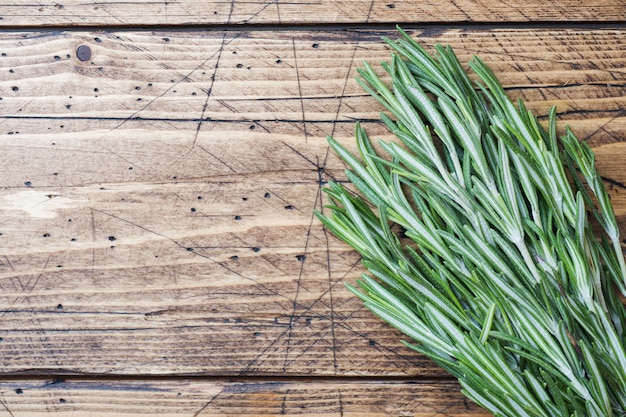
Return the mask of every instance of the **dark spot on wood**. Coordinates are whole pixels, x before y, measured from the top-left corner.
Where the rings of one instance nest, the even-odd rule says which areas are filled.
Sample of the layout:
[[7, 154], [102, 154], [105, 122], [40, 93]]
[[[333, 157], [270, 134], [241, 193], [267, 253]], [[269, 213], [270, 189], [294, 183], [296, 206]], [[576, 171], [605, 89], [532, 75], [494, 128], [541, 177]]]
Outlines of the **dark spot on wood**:
[[61, 310], [62, 308], [63, 310], [63, 305], [62, 304], [58, 304], [57, 307], [57, 309]]
[[14, 73], [15, 72], [14, 69], [10, 69], [9, 71], [10, 73]]
[[76, 55], [80, 61], [84, 62], [89, 60], [91, 57], [91, 50], [89, 46], [85, 45], [80, 45], [77, 49], [76, 51]]
[[238, 68], [242, 68], [243, 66], [244, 65], [240, 63], [235, 66]]
[[192, 252], [195, 250], [193, 248], [189, 247], [187, 249], [188, 252]]
[[312, 43], [312, 48], [316, 48], [315, 49], [319, 48], [319, 44], [318, 43], [314, 43], [313, 45]]
[[56, 55], [55, 54], [54, 59], [57, 61], [61, 59], [61, 57], [57, 55]]
[[306, 259], [306, 255], [302, 254], [298, 254], [300, 255], [296, 255], [296, 258], [297, 260], [302, 262], [303, 261]]
[[257, 127], [254, 125], [250, 125], [249, 128], [251, 130], [253, 130]]
[[170, 42], [170, 38], [166, 37], [162, 38], [163, 41], [167, 43], [168, 42]]
[[95, 37], [94, 40], [96, 43], [101, 43], [102, 41], [99, 37]]
[[260, 252], [261, 249], [258, 247], [252, 247], [253, 252]]
[[12, 86], [12, 91], [16, 92], [19, 91], [19, 87], [15, 86]]
[[62, 404], [66, 403], [66, 400], [62, 398], [61, 399], [60, 397], [59, 402]]
[[290, 205], [286, 205], [284, 208], [288, 210], [293, 210], [294, 208], [294, 206]]
[[278, 64], [282, 64], [282, 60], [281, 59], [277, 59], [276, 62]]
[[71, 238], [70, 240], [71, 242], [75, 242], [78, 240], [75, 238]]
[[19, 388], [15, 390], [15, 393], [19, 395], [23, 394], [23, 390], [20, 388]]
[[67, 110], [71, 109], [72, 105], [71, 104], [67, 104], [65, 107], [67, 108], [65, 109], [69, 109]]
[[249, 199], [246, 197], [242, 197], [243, 202], [244, 201], [247, 201]]
[[140, 86], [136, 86], [135, 89], [137, 91], [141, 90], [141, 87]]
[[45, 238], [47, 238], [51, 236], [49, 233], [44, 233], [43, 236]]
[[23, 183], [25, 184], [24, 185], [28, 187], [31, 187], [32, 185], [31, 181], [27, 181]]
[[114, 236], [110, 236], [109, 235], [108, 240], [112, 242], [117, 240], [118, 239]]
[[235, 261], [239, 259], [240, 258], [236, 255], [234, 255], [230, 257], [230, 261], [231, 260]]
[[267, 191], [264, 195], [264, 198], [270, 198], [271, 196], [272, 195], [268, 192]]
[[375, 346], [376, 344], [377, 343], [373, 340], [369, 340], [369, 345], [371, 346]]
[[191, 210], [191, 212], [196, 212], [197, 211], [196, 208], [192, 207]]
[[241, 220], [241, 216], [237, 215], [233, 218], [237, 221]]
[[391, 9], [394, 9], [396, 7], [395, 4], [387, 4], [386, 6]]

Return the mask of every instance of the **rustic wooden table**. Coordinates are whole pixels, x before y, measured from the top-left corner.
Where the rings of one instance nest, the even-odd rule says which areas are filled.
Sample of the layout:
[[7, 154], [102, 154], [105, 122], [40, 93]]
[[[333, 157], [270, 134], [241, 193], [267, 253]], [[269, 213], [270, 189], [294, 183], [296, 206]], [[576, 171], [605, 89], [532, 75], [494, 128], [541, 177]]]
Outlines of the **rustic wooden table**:
[[521, 97], [540, 115], [557, 104], [560, 118], [593, 147], [623, 227], [626, 213], [626, 113], [626, 2], [622, 0], [557, 1], [401, 0], [224, 1], [188, 0], [154, 1], [13, 0], [0, 5], [0, 416], [35, 416], [46, 413], [82, 416], [220, 415], [399, 416], [488, 416], [461, 396], [456, 383], [432, 363], [400, 344], [401, 335], [372, 316], [343, 287], [361, 273], [358, 257], [321, 227], [311, 211], [323, 207], [322, 186], [329, 179], [343, 179], [343, 166], [327, 148], [326, 134], [351, 144], [355, 120], [363, 120], [372, 135], [387, 135], [377, 122], [379, 109], [352, 79], [364, 59], [376, 64], [389, 56], [380, 36], [395, 36], [394, 23], [400, 23], [427, 46], [437, 43], [451, 44], [464, 62], [476, 53], [492, 66], [513, 98]]

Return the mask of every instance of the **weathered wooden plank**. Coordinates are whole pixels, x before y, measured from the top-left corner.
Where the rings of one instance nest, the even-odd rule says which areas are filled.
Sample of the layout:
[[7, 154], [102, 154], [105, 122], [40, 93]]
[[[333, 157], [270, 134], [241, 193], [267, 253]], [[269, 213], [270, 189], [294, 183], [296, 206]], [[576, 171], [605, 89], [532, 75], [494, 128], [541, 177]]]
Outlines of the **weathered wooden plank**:
[[[326, 128], [334, 126], [335, 121], [351, 122], [355, 119], [377, 119], [379, 110], [352, 79], [364, 59], [374, 64], [388, 59], [389, 53], [380, 39], [383, 35], [396, 36], [394, 32], [351, 31], [279, 32], [199, 32], [7, 33], [0, 40], [0, 71], [4, 72], [0, 86], [0, 108], [5, 119], [36, 118], [50, 120], [48, 133], [64, 133], [58, 120], [118, 121], [121, 127], [131, 119], [193, 122], [210, 121], [286, 122], [300, 126], [303, 132], [315, 137], [333, 132], [308, 129], [310, 122], [327, 122]], [[590, 123], [622, 116], [625, 58], [622, 46], [626, 40], [626, 30], [513, 30], [487, 31], [453, 30], [442, 32], [425, 30], [413, 32], [427, 45], [437, 42], [452, 45], [464, 63], [477, 53], [495, 70], [513, 97], [521, 97], [534, 109], [545, 115], [548, 106], [556, 105], [566, 121], [585, 120]], [[91, 58], [83, 63], [75, 55], [79, 46], [90, 46]], [[4, 133], [16, 133], [6, 128]]]
[[626, 18], [623, 0], [597, 0], [582, 2], [570, 0], [562, 0], [551, 2], [532, 0], [526, 2], [461, 0], [434, 1], [378, 0], [318, 0], [280, 1], [276, 0], [208, 2], [195, 0], [187, 0], [156, 2], [150, 0], [91, 2], [76, 0], [42, 3], [29, 0], [14, 0], [0, 6], [1, 26], [91, 26], [102, 25], [127, 26], [154, 25], [291, 24], [399, 23], [506, 22], [619, 22]]
[[424, 417], [444, 415], [452, 417], [487, 417], [492, 415], [483, 411], [462, 397], [457, 384], [446, 381], [429, 382], [333, 381], [242, 381], [238, 382], [190, 380], [140, 380], [136, 381], [82, 380], [64, 380], [30, 381], [9, 381], [0, 383], [0, 414], [37, 416], [44, 415], [71, 415], [144, 417], [153, 416], [253, 416], [257, 417], [281, 415], [330, 417], [335, 416], [401, 416]]
[[[266, 31], [216, 32], [182, 32], [48, 33], [4, 33], [0, 38], [0, 148], [4, 162], [0, 166], [0, 349], [3, 373], [86, 373], [128, 375], [383, 375], [392, 376], [443, 375], [440, 370], [399, 343], [399, 335], [368, 314], [343, 287], [342, 281], [353, 281], [361, 271], [356, 256], [320, 227], [311, 210], [323, 208], [320, 186], [330, 179], [343, 179], [343, 165], [329, 152], [324, 137], [330, 133], [349, 145], [355, 119], [375, 120], [380, 109], [351, 80], [363, 58], [376, 62], [389, 56], [379, 37], [394, 33], [359, 31], [274, 32]], [[562, 110], [561, 117], [595, 148], [624, 230], [626, 215], [623, 128], [625, 30], [464, 31], [416, 32], [427, 46], [436, 41], [453, 45], [463, 62], [476, 53], [492, 65], [513, 97], [521, 96], [543, 114], [552, 103]], [[84, 63], [75, 57], [77, 47], [89, 44], [93, 57]], [[381, 127], [372, 121], [366, 127], [382, 137]]]

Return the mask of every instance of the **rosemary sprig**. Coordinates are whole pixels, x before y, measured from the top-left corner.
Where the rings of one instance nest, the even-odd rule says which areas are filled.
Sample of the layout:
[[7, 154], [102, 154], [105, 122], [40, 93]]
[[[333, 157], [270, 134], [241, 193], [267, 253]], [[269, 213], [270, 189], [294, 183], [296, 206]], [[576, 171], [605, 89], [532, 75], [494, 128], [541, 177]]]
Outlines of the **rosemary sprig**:
[[[550, 111], [548, 128], [544, 128], [520, 100], [515, 107], [490, 69], [477, 57], [468, 64], [480, 81], [472, 82], [450, 48], [437, 45], [432, 56], [401, 29], [398, 41], [384, 39], [392, 49], [391, 62], [382, 66], [392, 81], [386, 85], [367, 62], [359, 72], [358, 83], [388, 110], [380, 116], [397, 141], [379, 143], [382, 153], [377, 152], [364, 129], [356, 124], [357, 158], [331, 137], [328, 143], [348, 166], [347, 176], [359, 193], [333, 182], [326, 188], [331, 216], [317, 214], [327, 228], [359, 252], [368, 271], [358, 282], [359, 288], [348, 286], [373, 312], [411, 338], [406, 344], [431, 358], [457, 378], [466, 396], [498, 416], [626, 416], [626, 361], [624, 331], [626, 313], [614, 288], [626, 296], [626, 272], [615, 215], [595, 165], [593, 152], [568, 129], [563, 137], [557, 137], [555, 108]], [[393, 232], [395, 224], [404, 228], [406, 239]], [[588, 216], [594, 216], [600, 227], [594, 229]]]

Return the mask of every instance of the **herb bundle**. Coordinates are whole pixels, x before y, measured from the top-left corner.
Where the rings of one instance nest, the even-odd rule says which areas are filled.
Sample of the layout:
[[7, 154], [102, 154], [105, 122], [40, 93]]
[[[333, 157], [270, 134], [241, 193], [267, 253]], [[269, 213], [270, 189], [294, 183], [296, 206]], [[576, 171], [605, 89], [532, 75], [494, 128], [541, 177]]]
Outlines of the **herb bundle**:
[[497, 416], [554, 416], [601, 417], [626, 415], [626, 362], [624, 330], [626, 314], [616, 289], [626, 296], [626, 267], [620, 245], [617, 222], [606, 191], [595, 167], [593, 152], [568, 129], [560, 138], [556, 132], [556, 111], [552, 108], [546, 129], [520, 100], [515, 107], [492, 72], [478, 57], [468, 63], [479, 81], [471, 81], [451, 49], [437, 45], [432, 56], [401, 29], [398, 41], [385, 40], [392, 49], [391, 62], [382, 66], [392, 81], [386, 85], [367, 62], [359, 72], [359, 84], [387, 109], [380, 118], [398, 140], [379, 143], [378, 152], [360, 125], [355, 126], [359, 158], [329, 137], [332, 148], [349, 167], [347, 177], [359, 193], [332, 181], [326, 189], [331, 215], [317, 214], [328, 229], [359, 252], [368, 271], [351, 289], [370, 310], [413, 340], [405, 344], [428, 356], [458, 379], [465, 395]]

